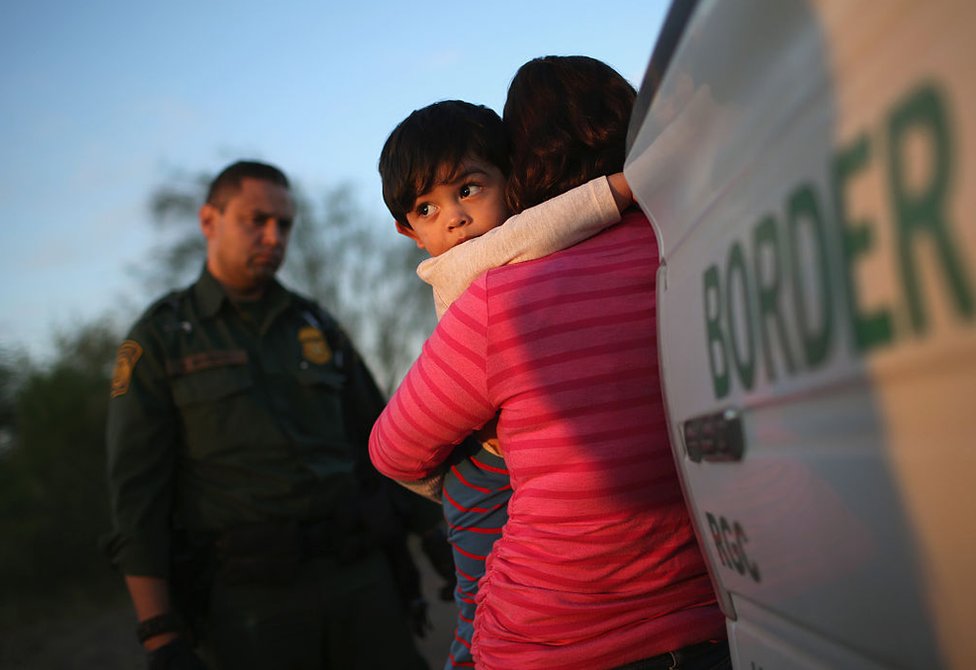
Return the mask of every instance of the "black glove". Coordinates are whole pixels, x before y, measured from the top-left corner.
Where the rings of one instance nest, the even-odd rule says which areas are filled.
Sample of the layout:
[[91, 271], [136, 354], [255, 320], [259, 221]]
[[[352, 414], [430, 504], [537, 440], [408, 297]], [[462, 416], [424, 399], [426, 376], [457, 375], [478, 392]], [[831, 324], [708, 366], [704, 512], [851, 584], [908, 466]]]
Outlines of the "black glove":
[[147, 664], [148, 670], [207, 670], [206, 666], [196, 655], [187, 640], [180, 636], [170, 642], [148, 653], [147, 658]]
[[446, 530], [439, 525], [421, 535], [421, 549], [434, 569], [445, 581], [439, 591], [439, 597], [442, 601], [449, 602], [453, 601], [453, 596], [456, 585], [456, 577], [453, 553], [451, 546], [447, 539]]
[[438, 591], [438, 598], [444, 602], [454, 602], [454, 594], [457, 587], [456, 577], [455, 579], [443, 583]]
[[413, 600], [408, 607], [408, 623], [413, 633], [420, 638], [425, 638], [427, 633], [432, 629], [432, 624], [428, 615], [428, 603], [422, 596]]

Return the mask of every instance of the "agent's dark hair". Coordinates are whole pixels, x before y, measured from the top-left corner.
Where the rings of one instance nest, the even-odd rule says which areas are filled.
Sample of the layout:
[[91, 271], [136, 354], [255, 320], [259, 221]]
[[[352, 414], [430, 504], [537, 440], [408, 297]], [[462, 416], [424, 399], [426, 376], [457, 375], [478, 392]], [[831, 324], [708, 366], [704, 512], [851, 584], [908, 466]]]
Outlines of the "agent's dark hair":
[[209, 187], [206, 202], [222, 211], [229, 200], [239, 193], [243, 179], [250, 178], [271, 182], [290, 190], [290, 184], [285, 174], [275, 166], [256, 161], [242, 160], [229, 165], [214, 178]]
[[506, 197], [513, 211], [519, 212], [599, 176], [622, 171], [625, 157], [627, 130], [636, 95], [634, 87], [612, 68], [599, 60], [583, 56], [546, 56], [529, 61], [518, 70], [510, 85], [503, 115], [512, 145], [512, 171], [508, 181]]
[[390, 212], [400, 224], [410, 227], [405, 216], [413, 207], [418, 196], [431, 190], [437, 183], [454, 178], [464, 159], [472, 158], [492, 164], [507, 177], [510, 171], [508, 138], [501, 118], [490, 108], [458, 100], [438, 102], [414, 111], [393, 130], [382, 148], [378, 166], [382, 181], [383, 198]]

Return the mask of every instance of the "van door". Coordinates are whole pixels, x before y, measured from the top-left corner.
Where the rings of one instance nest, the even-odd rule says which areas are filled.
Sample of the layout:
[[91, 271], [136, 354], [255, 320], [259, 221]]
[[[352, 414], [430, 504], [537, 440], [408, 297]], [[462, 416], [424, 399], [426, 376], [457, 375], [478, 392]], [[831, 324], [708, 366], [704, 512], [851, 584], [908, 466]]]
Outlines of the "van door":
[[976, 5], [962, 0], [893, 0], [882, 3], [788, 0], [675, 2], [662, 35], [674, 48], [656, 48], [641, 93], [625, 174], [658, 235], [662, 259], [658, 300], [661, 365], [675, 458], [724, 611], [737, 668], [976, 668], [976, 586], [971, 571], [976, 562], [976, 261]]

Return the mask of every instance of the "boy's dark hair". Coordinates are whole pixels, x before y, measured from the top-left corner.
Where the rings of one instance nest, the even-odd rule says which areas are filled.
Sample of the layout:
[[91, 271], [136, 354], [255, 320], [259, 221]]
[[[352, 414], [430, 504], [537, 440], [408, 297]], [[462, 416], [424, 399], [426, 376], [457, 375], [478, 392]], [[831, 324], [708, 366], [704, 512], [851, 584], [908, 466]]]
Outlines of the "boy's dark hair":
[[506, 196], [512, 211], [519, 212], [599, 176], [620, 172], [624, 164], [628, 126], [636, 95], [634, 87], [612, 68], [598, 60], [583, 56], [546, 56], [529, 61], [518, 70], [510, 85], [504, 111], [504, 121], [512, 147], [512, 171], [508, 182]]
[[211, 205], [222, 211], [229, 200], [240, 191], [242, 179], [251, 178], [271, 182], [290, 190], [289, 181], [283, 172], [275, 166], [255, 161], [238, 161], [223, 169], [211, 182], [207, 194], [206, 203]]
[[414, 111], [393, 130], [382, 148], [379, 163], [384, 201], [394, 218], [403, 225], [410, 227], [405, 216], [413, 207], [418, 196], [430, 190], [445, 176], [444, 171], [448, 170], [447, 179], [452, 178], [465, 158], [471, 157], [495, 165], [506, 177], [510, 171], [508, 138], [501, 118], [490, 108], [457, 100], [438, 102]]

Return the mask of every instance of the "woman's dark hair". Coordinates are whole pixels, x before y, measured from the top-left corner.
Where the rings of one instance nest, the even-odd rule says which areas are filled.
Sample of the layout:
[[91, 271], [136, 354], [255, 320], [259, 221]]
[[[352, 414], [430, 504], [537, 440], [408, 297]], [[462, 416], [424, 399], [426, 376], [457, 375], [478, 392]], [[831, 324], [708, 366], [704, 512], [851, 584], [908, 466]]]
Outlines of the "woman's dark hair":
[[511, 209], [518, 212], [602, 175], [620, 172], [624, 163], [627, 131], [636, 93], [635, 89], [615, 70], [599, 60], [583, 56], [546, 56], [529, 61], [518, 70], [509, 87], [503, 118], [512, 146], [512, 168], [506, 195]]

